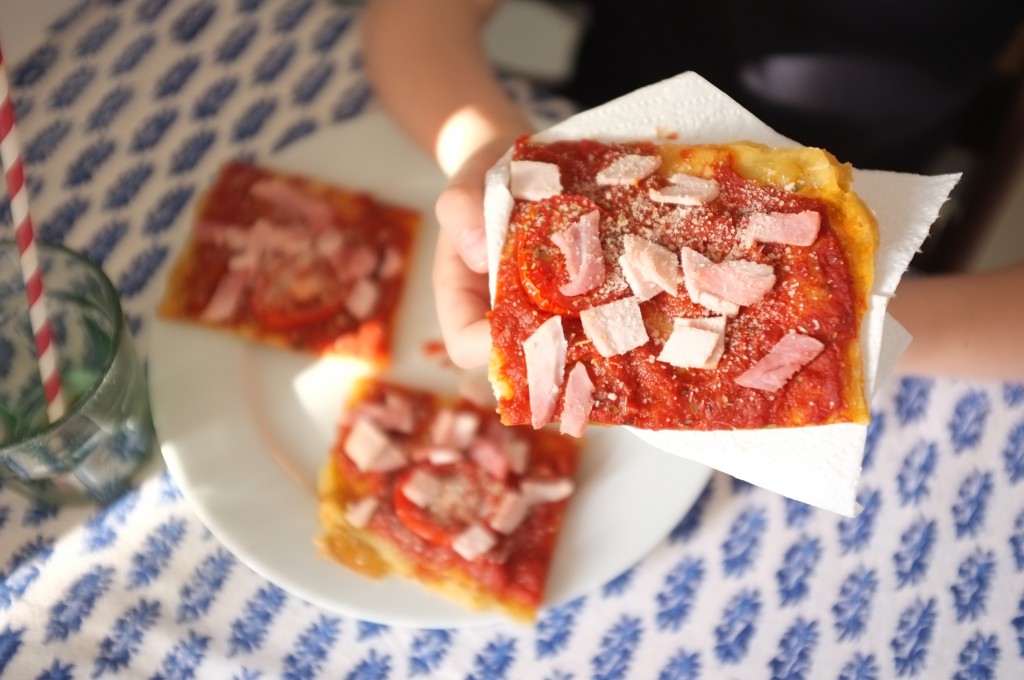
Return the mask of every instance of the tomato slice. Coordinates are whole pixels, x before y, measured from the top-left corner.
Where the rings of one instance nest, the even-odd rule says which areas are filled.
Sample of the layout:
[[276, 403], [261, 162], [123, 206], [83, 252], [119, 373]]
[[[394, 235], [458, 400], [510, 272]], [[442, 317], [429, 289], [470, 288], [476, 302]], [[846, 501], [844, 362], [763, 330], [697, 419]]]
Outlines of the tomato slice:
[[352, 283], [339, 280], [332, 264], [324, 258], [277, 256], [264, 261], [254, 276], [250, 303], [253, 313], [264, 327], [274, 330], [285, 330], [321, 322], [336, 316], [343, 311]]
[[566, 296], [558, 289], [570, 279], [561, 250], [552, 242], [551, 236], [569, 226], [583, 215], [600, 208], [592, 199], [577, 195], [559, 195], [554, 197], [519, 207], [514, 219], [518, 222], [519, 230], [517, 259], [521, 283], [530, 300], [540, 308], [555, 314], [574, 316], [584, 309], [623, 297], [625, 292], [619, 294], [604, 292], [601, 287], [587, 294], [578, 296]]
[[[481, 469], [471, 462], [463, 461], [442, 469], [428, 464], [408, 467], [398, 478], [394, 488], [394, 502], [395, 514], [405, 527], [421, 538], [435, 544], [446, 545], [478, 519], [492, 493]], [[414, 472], [421, 467], [442, 481], [441, 490], [437, 498], [422, 508], [411, 502], [401, 490]]]

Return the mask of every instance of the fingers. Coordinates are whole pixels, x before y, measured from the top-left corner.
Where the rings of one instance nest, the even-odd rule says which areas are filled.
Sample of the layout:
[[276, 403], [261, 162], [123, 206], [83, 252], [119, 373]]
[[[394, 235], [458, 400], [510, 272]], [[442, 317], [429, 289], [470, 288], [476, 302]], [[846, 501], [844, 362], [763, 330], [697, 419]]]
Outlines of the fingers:
[[454, 248], [462, 257], [466, 266], [475, 272], [482, 273], [487, 271], [486, 236], [484, 226], [484, 185], [486, 172], [507, 150], [514, 141], [515, 136], [495, 138], [472, 154], [459, 168], [452, 177], [450, 184], [439, 196], [435, 206], [436, 215], [443, 230], [448, 233]]
[[483, 200], [484, 190], [482, 184], [475, 181], [462, 181], [456, 180], [439, 195], [435, 208], [438, 221], [454, 248], [472, 271], [482, 273], [487, 271], [486, 237], [483, 222]]
[[450, 232], [443, 229], [439, 234], [434, 265], [433, 280], [437, 315], [446, 347], [451, 360], [458, 366], [465, 369], [477, 368], [487, 363], [490, 350], [490, 331], [485, 315], [490, 307], [486, 274], [470, 271], [454, 244]]
[[484, 180], [486, 171], [508, 147], [512, 141], [497, 139], [481, 148], [458, 169], [448, 187], [438, 197], [435, 208], [440, 228], [434, 266], [434, 286], [438, 317], [447, 351], [452, 361], [461, 368], [474, 368], [487, 364], [490, 351], [490, 330], [484, 314], [490, 309], [486, 272], [488, 268], [484, 216]]

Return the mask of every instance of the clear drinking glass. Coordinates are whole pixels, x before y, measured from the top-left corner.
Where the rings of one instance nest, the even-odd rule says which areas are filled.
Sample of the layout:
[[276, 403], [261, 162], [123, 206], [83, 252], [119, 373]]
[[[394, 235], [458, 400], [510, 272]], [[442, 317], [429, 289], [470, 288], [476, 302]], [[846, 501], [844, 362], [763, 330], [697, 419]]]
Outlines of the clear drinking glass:
[[115, 289], [103, 271], [82, 256], [60, 246], [38, 243], [39, 257], [67, 412], [54, 423], [48, 423], [16, 243], [0, 240], [0, 477], [3, 483], [40, 502], [59, 504], [89, 501], [104, 503], [117, 498], [152, 455], [155, 439], [144, 372], [136, 354]]

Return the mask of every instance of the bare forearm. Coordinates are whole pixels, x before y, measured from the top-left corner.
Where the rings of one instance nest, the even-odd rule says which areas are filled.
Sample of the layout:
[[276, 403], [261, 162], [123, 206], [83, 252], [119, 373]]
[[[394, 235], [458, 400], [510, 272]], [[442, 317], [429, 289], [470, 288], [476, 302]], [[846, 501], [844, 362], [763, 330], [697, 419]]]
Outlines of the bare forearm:
[[913, 342], [896, 369], [904, 373], [970, 378], [1024, 380], [1024, 263], [991, 273], [912, 277], [906, 278], [900, 285], [888, 309], [913, 335]]
[[466, 158], [483, 146], [499, 141], [508, 143], [517, 135], [529, 130], [529, 124], [521, 112], [510, 102], [491, 69], [482, 46], [481, 27], [497, 0], [374, 0], [367, 8], [363, 30], [364, 51], [369, 77], [382, 102], [412, 139], [433, 155], [448, 174], [455, 172]]

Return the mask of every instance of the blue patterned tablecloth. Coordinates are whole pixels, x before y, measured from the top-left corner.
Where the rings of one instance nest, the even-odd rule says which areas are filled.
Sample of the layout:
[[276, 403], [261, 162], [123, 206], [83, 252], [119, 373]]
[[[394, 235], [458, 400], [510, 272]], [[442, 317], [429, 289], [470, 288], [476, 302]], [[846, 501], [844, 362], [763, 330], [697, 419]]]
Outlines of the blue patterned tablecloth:
[[[60, 509], [30, 503], [8, 489], [0, 489], [0, 676], [7, 678], [342, 678], [350, 680], [397, 678], [549, 679], [836, 678], [864, 680], [895, 677], [975, 679], [1024, 678], [1024, 385], [903, 378], [889, 381], [875, 403], [859, 498], [865, 510], [855, 519], [844, 519], [717, 475], [669, 537], [641, 562], [593, 592], [544, 612], [536, 626], [495, 625], [459, 630], [401, 629], [342, 617], [303, 602], [253, 573], [204, 529], [162, 467], [109, 507]], [[360, 71], [357, 8], [308, 0], [143, 0], [72, 3], [36, 50], [9, 68], [39, 236], [79, 249], [104, 266], [117, 286], [144, 357], [157, 288], [174, 245], [186, 236], [190, 206], [226, 157], [260, 158], [322, 128], [357, 116], [375, 105]], [[509, 81], [511, 94], [553, 117], [567, 113], [564, 103], [533, 94], [527, 84]]]

